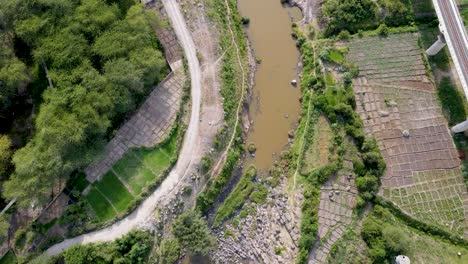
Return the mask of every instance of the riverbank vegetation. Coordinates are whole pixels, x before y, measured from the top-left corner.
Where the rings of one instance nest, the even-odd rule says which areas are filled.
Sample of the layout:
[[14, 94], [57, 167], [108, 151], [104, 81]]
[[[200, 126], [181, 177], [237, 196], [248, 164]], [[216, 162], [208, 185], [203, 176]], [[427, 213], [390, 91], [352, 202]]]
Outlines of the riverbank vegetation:
[[17, 83], [10, 83], [12, 87], [22, 86], [30, 94], [37, 92], [38, 101], [34, 106], [34, 134], [25, 146], [14, 153], [12, 160], [15, 169], [11, 178], [4, 185], [3, 195], [8, 199], [17, 198], [19, 206], [40, 206], [49, 199], [53, 188], [68, 178], [70, 173], [87, 165], [99, 154], [105, 143], [112, 135], [113, 131], [125, 117], [128, 112], [133, 110], [154, 85], [160, 81], [168, 71], [158, 42], [152, 28], [158, 24], [158, 20], [154, 14], [132, 1], [109, 1], [92, 0], [74, 1], [24, 1], [2, 0], [2, 23], [3, 33], [9, 37], [14, 46], [18, 59], [10, 56], [9, 62], [17, 64], [11, 69], [20, 69], [24, 76], [31, 76], [31, 79], [19, 78]]
[[[244, 69], [248, 69], [247, 62], [247, 46], [243, 30], [241, 18], [237, 11], [237, 1], [229, 0], [227, 1], [208, 1], [206, 4], [210, 18], [218, 25], [219, 33], [219, 42], [220, 48], [224, 51], [222, 59], [222, 64], [220, 72], [221, 80], [221, 95], [223, 99], [223, 104], [225, 125], [217, 135], [215, 139], [214, 146], [216, 151], [204, 158], [208, 166], [204, 166], [203, 171], [208, 174], [211, 173], [212, 160], [217, 160], [216, 155], [223, 152], [224, 149], [229, 143], [233, 139], [231, 147], [228, 151], [224, 165], [220, 173], [213, 179], [209, 179], [207, 184], [202, 192], [197, 196], [196, 209], [204, 215], [211, 209], [219, 195], [230, 181], [233, 172], [236, 167], [244, 149], [241, 136], [240, 116], [244, 98], [242, 95], [246, 93], [247, 85], [247, 72], [242, 71], [240, 63], [241, 63]], [[229, 4], [230, 18], [226, 18], [227, 10]], [[239, 55], [240, 62], [237, 60]]]

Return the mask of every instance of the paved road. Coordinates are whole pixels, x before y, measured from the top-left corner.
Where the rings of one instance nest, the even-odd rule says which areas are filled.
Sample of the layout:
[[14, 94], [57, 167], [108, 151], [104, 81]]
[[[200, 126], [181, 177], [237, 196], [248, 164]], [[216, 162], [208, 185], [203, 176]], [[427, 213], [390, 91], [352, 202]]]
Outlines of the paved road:
[[444, 35], [449, 47], [450, 52], [457, 68], [457, 71], [467, 98], [468, 98], [468, 40], [467, 33], [465, 28], [457, 6], [454, 0], [433, 0], [435, 8], [441, 24]]
[[184, 51], [188, 62], [191, 79], [191, 94], [192, 104], [190, 121], [179, 158], [176, 165], [158, 189], [150, 196], [132, 213], [123, 219], [106, 228], [66, 240], [51, 247], [46, 252], [46, 254], [53, 255], [59, 254], [68, 248], [74, 245], [96, 242], [111, 241], [124, 235], [133, 229], [140, 227], [151, 221], [152, 215], [155, 208], [162, 199], [177, 191], [181, 180], [186, 177], [196, 159], [194, 153], [199, 152], [199, 127], [201, 96], [201, 74], [199, 62], [196, 55], [195, 46], [180, 10], [178, 3], [173, 0], [162, 0], [173, 27]]

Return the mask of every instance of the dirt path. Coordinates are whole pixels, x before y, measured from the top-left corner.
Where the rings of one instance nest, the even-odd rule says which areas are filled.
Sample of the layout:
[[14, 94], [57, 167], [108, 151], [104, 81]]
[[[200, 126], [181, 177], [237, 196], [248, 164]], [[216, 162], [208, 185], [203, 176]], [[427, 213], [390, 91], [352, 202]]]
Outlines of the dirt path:
[[224, 0], [227, 11], [228, 28], [230, 32], [232, 43], [236, 49], [236, 55], [239, 66], [241, 70], [242, 77], [241, 82], [241, 96], [237, 107], [236, 114], [236, 118], [234, 126], [234, 130], [227, 146], [225, 150], [216, 164], [212, 170], [212, 175], [218, 175], [223, 167], [230, 149], [234, 141], [236, 134], [236, 129], [240, 120], [240, 112], [242, 108], [242, 103], [244, 99], [245, 90], [245, 71], [243, 66], [239, 48], [237, 44], [235, 36], [233, 30], [232, 31], [231, 10], [229, 4], [227, 0]]
[[178, 190], [183, 179], [188, 176], [195, 163], [197, 163], [200, 157], [199, 153], [202, 146], [200, 139], [201, 137], [199, 128], [201, 97], [201, 75], [199, 62], [196, 53], [195, 46], [184, 20], [177, 2], [172, 0], [162, 0], [173, 27], [184, 51], [188, 62], [191, 79], [191, 95], [192, 105], [190, 122], [185, 137], [183, 145], [177, 164], [157, 190], [150, 196], [133, 212], [125, 218], [106, 228], [66, 240], [51, 247], [45, 253], [49, 255], [57, 255], [73, 245], [97, 242], [111, 241], [122, 236], [135, 228], [139, 228], [151, 221], [153, 211], [159, 203], [161, 199], [174, 193]]

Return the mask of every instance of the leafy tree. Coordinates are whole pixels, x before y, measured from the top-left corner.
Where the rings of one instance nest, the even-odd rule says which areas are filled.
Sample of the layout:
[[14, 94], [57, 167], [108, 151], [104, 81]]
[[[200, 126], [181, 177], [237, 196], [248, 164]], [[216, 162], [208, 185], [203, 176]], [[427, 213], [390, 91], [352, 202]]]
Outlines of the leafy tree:
[[394, 226], [388, 226], [383, 229], [382, 234], [386, 249], [390, 252], [391, 255], [396, 255], [403, 254], [407, 253], [409, 248], [410, 248], [411, 242], [409, 239], [407, 234], [402, 230], [401, 229]]
[[173, 233], [176, 238], [182, 247], [196, 254], [201, 254], [206, 255], [209, 251], [213, 249], [215, 245], [215, 240], [210, 231], [205, 221], [198, 212], [194, 211], [187, 211], [178, 217], [175, 221], [173, 227]]
[[0, 178], [6, 172], [8, 165], [9, 167], [10, 159], [12, 154], [11, 145], [11, 141], [7, 135], [0, 135]]
[[54, 147], [46, 148], [37, 145], [34, 139], [24, 147], [16, 152], [13, 156], [13, 162], [15, 165], [15, 172], [8, 181], [4, 183], [3, 196], [9, 200], [16, 198], [19, 205], [25, 207], [44, 203], [48, 198], [51, 193], [52, 188], [57, 182], [59, 178], [66, 169], [66, 165], [60, 157]]

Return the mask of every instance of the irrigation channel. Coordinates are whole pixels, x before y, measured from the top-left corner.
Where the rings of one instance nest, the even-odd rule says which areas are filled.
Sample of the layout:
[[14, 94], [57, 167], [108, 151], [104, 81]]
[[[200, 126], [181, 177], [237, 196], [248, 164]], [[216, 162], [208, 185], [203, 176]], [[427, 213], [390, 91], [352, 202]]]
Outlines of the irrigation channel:
[[296, 125], [300, 110], [300, 88], [291, 84], [292, 80], [298, 79], [297, 65], [299, 57], [299, 53], [291, 36], [292, 30], [292, 22], [302, 19], [301, 11], [296, 7], [291, 7], [281, 4], [279, 0], [238, 0], [240, 14], [250, 19], [250, 23], [246, 28], [247, 34], [253, 48], [254, 54], [258, 62], [255, 74], [255, 84], [253, 88], [253, 96], [249, 111], [249, 117], [251, 124], [247, 138], [247, 144], [254, 143], [256, 147], [255, 154], [246, 158], [245, 165], [254, 164], [261, 172], [269, 169], [278, 158], [288, 141], [288, 132]]

